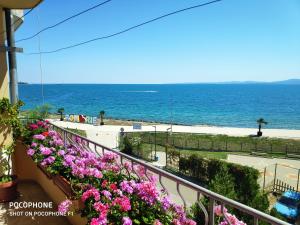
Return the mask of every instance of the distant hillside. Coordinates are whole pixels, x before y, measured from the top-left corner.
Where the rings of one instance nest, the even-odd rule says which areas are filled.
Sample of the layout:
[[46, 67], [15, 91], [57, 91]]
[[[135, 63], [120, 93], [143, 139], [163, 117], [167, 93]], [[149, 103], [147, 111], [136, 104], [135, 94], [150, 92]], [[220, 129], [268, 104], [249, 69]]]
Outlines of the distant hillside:
[[221, 82], [217, 82], [211, 84], [274, 84], [291, 85], [300, 85], [300, 79], [287, 79], [289, 80], [277, 81], [268, 82], [258, 81], [235, 81]]
[[295, 85], [300, 85], [300, 79], [289, 79], [287, 80], [280, 81], [274, 82], [271, 83], [280, 84]]

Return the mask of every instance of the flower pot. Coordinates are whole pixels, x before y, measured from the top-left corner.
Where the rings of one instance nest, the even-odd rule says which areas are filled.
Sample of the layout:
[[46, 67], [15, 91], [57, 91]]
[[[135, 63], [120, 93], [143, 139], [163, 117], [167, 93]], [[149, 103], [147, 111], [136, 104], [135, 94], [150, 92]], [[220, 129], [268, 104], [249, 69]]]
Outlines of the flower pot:
[[79, 212], [85, 208], [85, 204], [84, 203], [81, 199], [82, 198], [78, 199], [72, 200], [72, 204], [75, 211], [75, 212]]
[[71, 187], [71, 185], [69, 181], [60, 175], [55, 175], [54, 177], [53, 175], [53, 180], [54, 184], [55, 184], [65, 193], [68, 198], [70, 198], [74, 196], [74, 193]]
[[17, 198], [18, 197], [18, 193], [17, 189], [18, 181], [17, 176], [12, 176], [13, 180], [5, 183], [0, 183], [0, 202], [6, 202], [11, 201]]
[[50, 180], [52, 178], [52, 174], [51, 174], [47, 171], [46, 167], [45, 167], [38, 163], [37, 166]]

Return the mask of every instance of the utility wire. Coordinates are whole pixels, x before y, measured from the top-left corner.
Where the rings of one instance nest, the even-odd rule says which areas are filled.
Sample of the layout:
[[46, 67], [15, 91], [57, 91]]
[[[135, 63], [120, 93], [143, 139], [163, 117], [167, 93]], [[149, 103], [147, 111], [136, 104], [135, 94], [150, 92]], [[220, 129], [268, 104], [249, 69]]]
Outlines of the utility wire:
[[86, 13], [103, 5], [113, 0], [107, 0], [105, 1], [100, 3], [96, 5], [84, 10], [69, 17], [64, 19], [61, 21], [55, 24], [44, 28], [33, 35], [16, 41], [16, 43], [19, 42], [29, 40], [34, 38], [40, 34], [50, 29], [52, 29], [62, 24], [79, 16]]
[[49, 54], [58, 52], [76, 47], [83, 45], [100, 40], [105, 39], [106, 39], [125, 33], [129, 31], [137, 28], [142, 26], [153, 22], [164, 18], [172, 15], [180, 13], [186, 11], [201, 7], [205, 6], [222, 1], [223, 0], [213, 0], [215, 1], [211, 1], [201, 4], [200, 4], [182, 9], [163, 15], [147, 21], [134, 26], [128, 28], [118, 32], [108, 35], [100, 37], [95, 38], [85, 41], [75, 44], [60, 48], [55, 50], [49, 51], [35, 52], [31, 53], [27, 53], [27, 55], [45, 54]]

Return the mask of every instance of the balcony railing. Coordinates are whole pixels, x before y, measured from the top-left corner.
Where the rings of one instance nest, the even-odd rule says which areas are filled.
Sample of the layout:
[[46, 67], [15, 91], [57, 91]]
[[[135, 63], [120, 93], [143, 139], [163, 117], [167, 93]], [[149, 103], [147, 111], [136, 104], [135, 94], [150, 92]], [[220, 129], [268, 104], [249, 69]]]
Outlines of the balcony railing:
[[[65, 145], [71, 144], [78, 145], [78, 142], [74, 141], [78, 139], [82, 140], [80, 146], [101, 156], [107, 151], [116, 153], [119, 157], [122, 165], [126, 162], [130, 162], [132, 166], [132, 171], [138, 176], [140, 175], [134, 169], [137, 165], [144, 170], [147, 177], [151, 174], [157, 177], [160, 185], [177, 203], [181, 201], [185, 208], [189, 205], [197, 202], [205, 215], [205, 225], [215, 225], [215, 219], [214, 206], [217, 204], [221, 205], [223, 209], [228, 206], [238, 210], [249, 216], [253, 216], [253, 224], [258, 225], [260, 220], [274, 225], [289, 225], [289, 223], [283, 221], [262, 212], [250, 207], [225, 197], [174, 175], [152, 165], [118, 151], [106, 147], [100, 144], [74, 133], [50, 123], [51, 128], [60, 133], [64, 141]], [[208, 211], [203, 205], [200, 200], [204, 196], [209, 199], [209, 204]]]

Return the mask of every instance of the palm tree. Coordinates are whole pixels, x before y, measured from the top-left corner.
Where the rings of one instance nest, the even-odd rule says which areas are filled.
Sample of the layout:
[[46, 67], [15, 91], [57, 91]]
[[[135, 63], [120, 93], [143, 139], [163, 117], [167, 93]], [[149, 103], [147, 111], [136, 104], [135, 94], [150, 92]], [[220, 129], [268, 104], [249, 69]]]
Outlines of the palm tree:
[[56, 111], [60, 114], [60, 121], [63, 121], [63, 118], [64, 108], [60, 108]]
[[261, 118], [257, 120], [258, 125], [258, 129], [257, 136], [262, 136], [262, 134], [261, 129], [263, 124], [266, 125], [269, 123], [267, 122], [262, 118]]
[[100, 125], [104, 125], [104, 120], [103, 122], [104, 119], [105, 111], [101, 110], [103, 111], [100, 111], [99, 116], [100, 114]]

